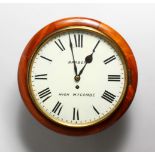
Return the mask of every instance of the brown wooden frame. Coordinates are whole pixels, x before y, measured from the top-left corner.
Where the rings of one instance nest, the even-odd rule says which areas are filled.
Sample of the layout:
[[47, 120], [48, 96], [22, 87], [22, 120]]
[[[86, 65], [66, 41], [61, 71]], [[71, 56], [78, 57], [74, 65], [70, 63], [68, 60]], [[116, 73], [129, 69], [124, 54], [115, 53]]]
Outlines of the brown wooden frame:
[[[134, 97], [136, 90], [138, 78], [138, 74], [137, 69], [136, 62], [132, 52], [128, 44], [127, 43], [120, 34], [113, 29], [107, 25], [96, 20], [80, 17], [75, 17], [71, 18], [66, 18], [52, 23], [46, 26], [33, 36], [33, 37], [29, 42], [25, 48], [22, 54], [19, 65], [18, 72], [18, 83], [20, 92], [23, 100], [25, 104], [34, 117], [41, 123], [48, 128], [53, 130], [57, 132], [69, 135], [87, 135], [98, 132], [108, 127], [118, 120], [125, 112], [128, 108], [132, 101]], [[120, 48], [124, 55], [127, 66], [128, 73], [129, 75], [129, 80], [126, 93], [120, 105], [112, 115], [106, 119], [99, 123], [94, 125], [95, 126], [90, 126], [82, 128], [73, 128], [65, 126], [60, 125], [54, 122], [53, 122], [44, 116], [36, 107], [33, 103], [33, 102], [29, 94], [27, 82], [27, 74], [29, 65], [29, 61], [42, 40], [52, 33], [58, 30], [69, 26], [86, 26], [91, 27], [105, 34], [114, 40], [116, 43]]]

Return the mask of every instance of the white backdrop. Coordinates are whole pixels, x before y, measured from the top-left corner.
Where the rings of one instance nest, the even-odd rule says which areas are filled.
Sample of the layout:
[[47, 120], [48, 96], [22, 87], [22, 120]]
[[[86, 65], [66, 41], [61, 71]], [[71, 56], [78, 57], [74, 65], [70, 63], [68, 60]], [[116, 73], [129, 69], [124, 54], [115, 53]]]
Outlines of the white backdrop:
[[[0, 80], [1, 84], [0, 95], [0, 151], [155, 151], [155, 99], [154, 100], [155, 92], [154, 90], [155, 86], [155, 22], [155, 5], [139, 4], [78, 4], [52, 4], [24, 5], [25, 4], [4, 5], [0, 4], [0, 9]], [[25, 46], [31, 37], [41, 28], [49, 23], [62, 18], [71, 16], [83, 16], [97, 19], [109, 25], [118, 31], [126, 39], [133, 51], [137, 61], [139, 73], [139, 80], [137, 92], [132, 105], [127, 112], [118, 122], [108, 129], [95, 135], [83, 137], [70, 137], [58, 134], [45, 128], [34, 119], [25, 107], [22, 101], [18, 90], [17, 79], [17, 70], [20, 57]]]

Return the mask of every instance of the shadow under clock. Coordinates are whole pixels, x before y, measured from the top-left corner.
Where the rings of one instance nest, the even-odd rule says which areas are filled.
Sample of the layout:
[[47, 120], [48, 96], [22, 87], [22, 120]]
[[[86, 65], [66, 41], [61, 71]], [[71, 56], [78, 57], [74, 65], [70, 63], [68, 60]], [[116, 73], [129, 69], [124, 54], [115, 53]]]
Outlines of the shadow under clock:
[[21, 108], [19, 114], [19, 124], [19, 133], [22, 140], [24, 144], [27, 148], [27, 151], [36, 152], [43, 152], [41, 151], [48, 152], [66, 152], [74, 151], [78, 152], [85, 151], [92, 151], [90, 152], [97, 151], [95, 152], [102, 151], [111, 152], [116, 151], [120, 151], [122, 146], [126, 140], [128, 129], [130, 125], [130, 119], [128, 111], [119, 121], [109, 128], [102, 132], [92, 135], [80, 137], [68, 136], [58, 134], [54, 132], [52, 132], [37, 122], [22, 105], [20, 102]]

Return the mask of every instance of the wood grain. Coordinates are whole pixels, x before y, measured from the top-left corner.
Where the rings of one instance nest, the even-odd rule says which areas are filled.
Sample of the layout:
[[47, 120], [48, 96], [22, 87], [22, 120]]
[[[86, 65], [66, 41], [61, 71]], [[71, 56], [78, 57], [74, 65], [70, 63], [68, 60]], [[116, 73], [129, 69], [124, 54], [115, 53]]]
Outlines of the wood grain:
[[[33, 36], [33, 37], [29, 42], [25, 48], [23, 52], [19, 63], [18, 74], [18, 83], [20, 92], [23, 100], [25, 104], [33, 116], [41, 123], [48, 128], [53, 130], [57, 132], [69, 135], [73, 135], [77, 136], [82, 135], [87, 135], [95, 133], [100, 131], [110, 126], [118, 120], [126, 111], [132, 102], [133, 99], [136, 91], [138, 76], [137, 68], [135, 59], [133, 54], [128, 44], [127, 43], [120, 34], [113, 29], [107, 25], [96, 20], [80, 17], [76, 17], [72, 18], [66, 18], [52, 23], [46, 26]], [[28, 91], [27, 78], [28, 67], [29, 61], [34, 53], [35, 49], [39, 46], [40, 42], [49, 35], [57, 30], [67, 27], [68, 26], [86, 26], [94, 28], [104, 33], [114, 40], [118, 45], [121, 49], [126, 60], [127, 67], [130, 74], [130, 83], [128, 83], [127, 90], [124, 98], [121, 104], [113, 114], [105, 120], [98, 124], [80, 129], [81, 128], [74, 128], [62, 126], [56, 123], [55, 123], [48, 119], [40, 112], [38, 110], [33, 103]]]

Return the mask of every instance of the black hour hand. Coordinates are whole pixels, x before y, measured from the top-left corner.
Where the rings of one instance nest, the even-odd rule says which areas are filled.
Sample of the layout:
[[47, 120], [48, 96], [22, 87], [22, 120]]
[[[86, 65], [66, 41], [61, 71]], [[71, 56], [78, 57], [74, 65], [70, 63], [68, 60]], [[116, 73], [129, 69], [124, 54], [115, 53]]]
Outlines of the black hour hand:
[[94, 48], [92, 53], [89, 55], [85, 57], [85, 64], [81, 70], [80, 71], [78, 75], [79, 76], [82, 74], [87, 64], [92, 62], [93, 60], [93, 55], [95, 51], [95, 50], [98, 45], [100, 41], [100, 39], [96, 44]]

